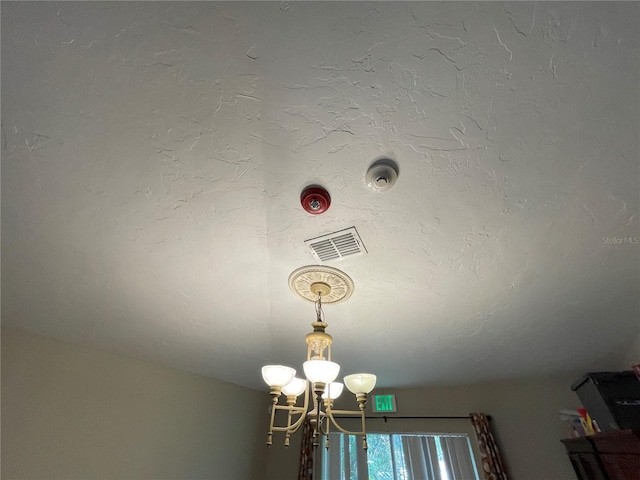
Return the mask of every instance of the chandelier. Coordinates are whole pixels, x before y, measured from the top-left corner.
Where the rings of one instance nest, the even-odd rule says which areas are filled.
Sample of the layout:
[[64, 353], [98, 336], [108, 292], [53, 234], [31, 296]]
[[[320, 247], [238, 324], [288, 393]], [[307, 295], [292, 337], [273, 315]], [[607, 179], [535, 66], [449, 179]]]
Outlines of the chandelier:
[[[375, 388], [376, 376], [372, 374], [361, 373], [344, 376], [344, 384], [334, 381], [339, 373], [340, 365], [332, 361], [331, 348], [333, 339], [331, 335], [325, 332], [328, 324], [324, 321], [322, 303], [336, 303], [346, 300], [353, 291], [353, 282], [346, 274], [334, 268], [321, 266], [301, 267], [289, 276], [289, 285], [293, 292], [302, 298], [315, 303], [316, 319], [311, 324], [314, 330], [306, 335], [307, 351], [307, 360], [302, 364], [306, 379], [295, 377], [296, 370], [290, 367], [279, 365], [267, 365], [262, 368], [263, 379], [269, 385], [272, 404], [267, 442], [271, 446], [274, 432], [285, 432], [284, 445], [289, 446], [290, 436], [300, 428], [307, 417], [313, 428], [314, 447], [318, 445], [318, 436], [325, 436], [325, 447], [329, 447], [329, 433], [332, 425], [342, 433], [362, 436], [363, 449], [367, 449], [365, 418], [365, 409], [368, 394]], [[337, 410], [333, 408], [334, 402], [342, 393], [344, 385], [355, 395], [359, 410]], [[348, 431], [339, 425], [334, 415], [357, 418], [361, 420], [361, 431]], [[303, 395], [303, 404], [298, 406], [298, 398]], [[280, 403], [280, 398], [284, 395], [286, 403]]]

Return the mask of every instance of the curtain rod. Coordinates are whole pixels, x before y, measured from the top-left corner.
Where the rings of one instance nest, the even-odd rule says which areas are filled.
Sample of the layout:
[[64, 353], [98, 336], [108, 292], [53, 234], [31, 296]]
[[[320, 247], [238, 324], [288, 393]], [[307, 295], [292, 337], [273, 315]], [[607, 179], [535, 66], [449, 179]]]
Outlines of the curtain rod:
[[[467, 420], [471, 419], [471, 415], [463, 416], [388, 416], [366, 416], [365, 419], [383, 419], [386, 423], [388, 419], [467, 419]], [[336, 415], [335, 418], [352, 418], [347, 416], [340, 416]], [[490, 422], [492, 419], [491, 415], [487, 415], [487, 418]]]

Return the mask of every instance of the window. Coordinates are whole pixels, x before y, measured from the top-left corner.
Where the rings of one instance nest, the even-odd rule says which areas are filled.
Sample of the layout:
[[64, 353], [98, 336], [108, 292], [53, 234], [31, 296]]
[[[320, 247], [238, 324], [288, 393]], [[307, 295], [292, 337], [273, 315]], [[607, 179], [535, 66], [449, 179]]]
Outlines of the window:
[[463, 434], [411, 434], [407, 433], [379, 434], [367, 434], [369, 450], [365, 453], [362, 449], [360, 441], [356, 436], [334, 433], [330, 434], [331, 449], [323, 451], [322, 480], [479, 480], [478, 472], [475, 465], [469, 437]]

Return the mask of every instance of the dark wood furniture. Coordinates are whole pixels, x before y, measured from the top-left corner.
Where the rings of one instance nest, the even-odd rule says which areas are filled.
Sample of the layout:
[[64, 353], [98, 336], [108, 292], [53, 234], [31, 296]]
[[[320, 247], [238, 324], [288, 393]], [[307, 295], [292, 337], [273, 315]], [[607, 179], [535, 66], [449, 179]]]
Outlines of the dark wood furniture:
[[590, 436], [562, 440], [567, 450], [568, 455], [579, 480], [640, 480], [640, 430], [618, 430], [620, 431], [605, 432]]

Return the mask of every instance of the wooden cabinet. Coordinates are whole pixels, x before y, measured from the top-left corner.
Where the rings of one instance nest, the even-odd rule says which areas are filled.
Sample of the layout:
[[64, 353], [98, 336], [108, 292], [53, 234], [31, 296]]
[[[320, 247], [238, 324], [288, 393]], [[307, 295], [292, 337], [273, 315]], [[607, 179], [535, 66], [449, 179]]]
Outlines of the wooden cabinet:
[[562, 440], [567, 450], [569, 458], [579, 480], [640, 480], [640, 430], [621, 430], [610, 432], [600, 433], [596, 435]]

